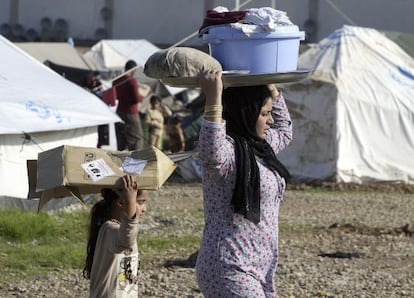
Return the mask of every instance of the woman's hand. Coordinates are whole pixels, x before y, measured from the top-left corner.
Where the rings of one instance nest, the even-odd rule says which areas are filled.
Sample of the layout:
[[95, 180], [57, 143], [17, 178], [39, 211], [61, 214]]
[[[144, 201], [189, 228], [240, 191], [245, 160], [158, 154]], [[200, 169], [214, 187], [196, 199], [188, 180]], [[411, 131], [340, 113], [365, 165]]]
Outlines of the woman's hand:
[[223, 87], [222, 79], [222, 75], [221, 71], [215, 71], [209, 70], [211, 71], [206, 71], [200, 75], [200, 87], [206, 98], [206, 105], [221, 105], [221, 98]]
[[274, 84], [268, 84], [267, 86], [270, 91], [271, 91], [272, 95], [272, 99], [273, 99], [279, 96], [279, 92], [276, 85]]

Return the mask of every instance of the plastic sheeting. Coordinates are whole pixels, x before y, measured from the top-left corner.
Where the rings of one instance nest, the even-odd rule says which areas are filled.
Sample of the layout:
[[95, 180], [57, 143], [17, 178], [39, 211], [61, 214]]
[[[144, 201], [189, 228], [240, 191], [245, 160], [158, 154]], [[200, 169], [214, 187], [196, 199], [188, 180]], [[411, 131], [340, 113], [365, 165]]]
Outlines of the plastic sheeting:
[[414, 183], [414, 60], [397, 45], [378, 31], [368, 28], [344, 26], [302, 54], [299, 59], [299, 67], [314, 69], [313, 74], [305, 81], [288, 85], [283, 88], [294, 126], [294, 139], [287, 149], [280, 153], [280, 157], [297, 180], [333, 180], [339, 182], [395, 181], [399, 182]]
[[[137, 63], [138, 69], [135, 75], [140, 82], [154, 87], [154, 84], [161, 84], [159, 80], [155, 80], [146, 76], [143, 72], [143, 68], [147, 60], [151, 55], [160, 50], [157, 46], [144, 39], [130, 40], [118, 40], [102, 40], [93, 46], [92, 46], [90, 50], [83, 54], [83, 58], [91, 68], [103, 71], [107, 70], [123, 72], [125, 64], [128, 60], [132, 59]], [[168, 86], [164, 86], [172, 96], [186, 90], [183, 88], [177, 88]]]
[[50, 61], [56, 64], [82, 69], [89, 69], [88, 65], [84, 62], [81, 56], [75, 48], [70, 45], [66, 42], [20, 42], [14, 44], [42, 63], [45, 63], [46, 61]]

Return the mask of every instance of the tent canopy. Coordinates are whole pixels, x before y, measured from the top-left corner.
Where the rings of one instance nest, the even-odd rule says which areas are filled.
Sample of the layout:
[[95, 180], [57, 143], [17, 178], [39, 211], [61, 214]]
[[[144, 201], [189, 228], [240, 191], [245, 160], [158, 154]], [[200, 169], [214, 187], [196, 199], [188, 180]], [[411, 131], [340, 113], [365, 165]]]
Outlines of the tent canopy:
[[95, 147], [97, 143], [97, 125], [122, 121], [119, 117], [106, 106], [98, 97], [67, 80], [16, 46], [0, 35], [0, 140], [0, 194], [0, 204], [4, 198], [27, 198], [28, 191], [27, 172], [27, 160], [37, 159], [38, 153], [58, 146], [69, 145], [88, 147]]
[[1, 94], [0, 101], [2, 107], [0, 111], [0, 134], [10, 134], [26, 132], [57, 131], [76, 128], [96, 126], [120, 121], [119, 117], [113, 112], [96, 96], [67, 80], [33, 58], [0, 35], [0, 90]]
[[299, 67], [314, 69], [308, 80], [287, 85], [283, 89], [292, 117], [294, 128], [294, 140], [280, 156], [295, 177], [300, 180], [331, 179], [340, 182], [399, 181], [414, 183], [414, 140], [414, 60], [396, 44], [379, 31], [368, 28], [345, 26], [337, 30], [302, 54], [299, 58]]
[[89, 69], [84, 69], [67, 66], [54, 63], [48, 60], [43, 63], [46, 65], [57, 73], [64, 77], [70, 81], [80, 86], [84, 86], [86, 77], [91, 74], [93, 73], [93, 71]]
[[[102, 40], [93, 46], [92, 46], [90, 50], [83, 54], [84, 59], [90, 68], [102, 71], [106, 71], [109, 70], [117, 72], [123, 72], [125, 64], [130, 59], [134, 60], [138, 66], [138, 70], [135, 75], [140, 83], [149, 85], [154, 89], [160, 88], [160, 84], [167, 90], [169, 94], [174, 95], [186, 90], [183, 88], [179, 88], [167, 86], [163, 84], [158, 80], [147, 77], [143, 72], [144, 65], [149, 57], [154, 53], [161, 49], [156, 46], [145, 39], [129, 40], [110, 39], [112, 40]], [[161, 95], [162, 92], [156, 92]]]
[[93, 71], [83, 59], [80, 53], [75, 48], [64, 42], [20, 42], [14, 44], [34, 58], [40, 62], [46, 65], [62, 76], [74, 83], [82, 86], [84, 83], [85, 77]]
[[84, 69], [91, 69], [88, 65], [83, 59], [76, 49], [67, 43], [61, 42], [20, 42], [14, 44], [27, 53], [42, 63], [49, 61], [59, 65], [68, 66], [75, 68]]

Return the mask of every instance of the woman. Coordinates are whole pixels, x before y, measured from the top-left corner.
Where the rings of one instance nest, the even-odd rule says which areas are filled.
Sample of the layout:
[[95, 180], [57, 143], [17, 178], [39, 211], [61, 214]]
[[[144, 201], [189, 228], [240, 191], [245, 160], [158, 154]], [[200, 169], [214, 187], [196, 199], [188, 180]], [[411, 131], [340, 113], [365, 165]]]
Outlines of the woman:
[[205, 112], [199, 138], [199, 155], [203, 169], [203, 182], [205, 225], [201, 247], [199, 251], [196, 267], [197, 277], [200, 289], [206, 297], [276, 297], [274, 278], [278, 261], [278, 219], [279, 205], [282, 198], [289, 173], [276, 157], [277, 153], [292, 140], [292, 128], [289, 114], [283, 98], [274, 85], [239, 87], [228, 88], [222, 91], [221, 72], [207, 72], [200, 79], [201, 88], [206, 98]]

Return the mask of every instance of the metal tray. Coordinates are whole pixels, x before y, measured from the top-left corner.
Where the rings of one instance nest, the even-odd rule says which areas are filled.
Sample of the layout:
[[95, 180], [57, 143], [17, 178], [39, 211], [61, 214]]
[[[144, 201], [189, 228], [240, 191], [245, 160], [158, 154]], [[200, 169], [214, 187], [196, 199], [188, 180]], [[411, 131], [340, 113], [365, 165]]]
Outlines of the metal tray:
[[[253, 74], [237, 73], [236, 71], [228, 72], [223, 72], [222, 76], [223, 84], [226, 87], [246, 86], [261, 85], [276, 83], [290, 83], [299, 81], [306, 78], [312, 70], [308, 69], [298, 69], [298, 70], [289, 72], [267, 73]], [[195, 88], [199, 87], [199, 77], [167, 77], [160, 80], [165, 84], [174, 87]]]

